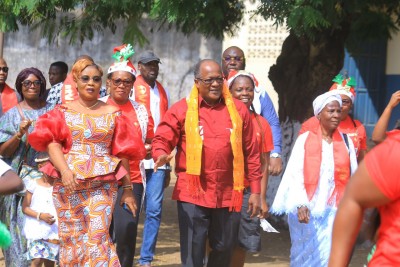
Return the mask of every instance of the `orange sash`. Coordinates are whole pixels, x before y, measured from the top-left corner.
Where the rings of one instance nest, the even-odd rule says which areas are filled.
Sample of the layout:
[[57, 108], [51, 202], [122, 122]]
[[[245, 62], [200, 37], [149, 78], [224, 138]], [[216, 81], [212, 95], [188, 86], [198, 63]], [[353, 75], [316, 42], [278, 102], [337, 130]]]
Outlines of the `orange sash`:
[[67, 76], [63, 83], [61, 90], [61, 99], [63, 104], [70, 102], [74, 100], [78, 99], [79, 95], [78, 94], [76, 83], [73, 79], [73, 76], [71, 71]]
[[3, 87], [3, 91], [1, 94], [2, 112], [3, 114], [13, 107], [17, 105], [18, 101], [17, 95], [15, 91], [10, 87], [6, 84], [5, 85], [4, 89]]
[[[321, 129], [319, 126], [316, 133], [310, 131], [304, 146], [305, 150], [304, 165], [304, 183], [307, 194], [309, 200], [311, 200], [317, 188], [320, 176], [320, 171], [322, 155], [322, 136]], [[336, 196], [336, 207], [340, 200], [344, 191], [344, 189], [350, 177], [350, 158], [348, 150], [342, 137], [338, 130], [335, 130], [332, 137], [333, 143], [334, 165], [334, 174], [335, 188], [327, 203], [332, 204]]]
[[[141, 75], [138, 75], [134, 84], [135, 94], [135, 101], [146, 106], [147, 110], [151, 112], [150, 105], [150, 92], [151, 88], [145, 81]], [[165, 90], [161, 84], [157, 81], [156, 80], [157, 87], [159, 91], [160, 97], [160, 118], [161, 120], [168, 109], [168, 98]]]

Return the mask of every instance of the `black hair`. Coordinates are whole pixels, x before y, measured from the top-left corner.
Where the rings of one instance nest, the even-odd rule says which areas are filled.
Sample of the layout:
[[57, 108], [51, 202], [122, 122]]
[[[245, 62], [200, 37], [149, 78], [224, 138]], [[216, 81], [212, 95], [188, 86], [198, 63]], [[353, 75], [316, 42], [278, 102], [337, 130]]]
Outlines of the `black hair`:
[[58, 62], [54, 62], [50, 65], [50, 69], [52, 67], [56, 67], [60, 69], [63, 74], [67, 74], [68, 72], [68, 66], [65, 62], [61, 61], [56, 61]]

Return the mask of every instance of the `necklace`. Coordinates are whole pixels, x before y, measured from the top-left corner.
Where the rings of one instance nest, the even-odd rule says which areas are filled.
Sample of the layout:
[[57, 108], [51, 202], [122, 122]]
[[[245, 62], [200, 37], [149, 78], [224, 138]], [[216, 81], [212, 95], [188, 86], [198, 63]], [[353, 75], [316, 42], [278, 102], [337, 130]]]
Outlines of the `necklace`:
[[322, 135], [322, 139], [323, 139], [329, 143], [332, 142], [332, 138], [331, 137]]
[[76, 102], [82, 107], [88, 109], [86, 110], [90, 110], [96, 106], [99, 102], [97, 99], [97, 102], [95, 104], [89, 107], [87, 107], [81, 104], [79, 100]]

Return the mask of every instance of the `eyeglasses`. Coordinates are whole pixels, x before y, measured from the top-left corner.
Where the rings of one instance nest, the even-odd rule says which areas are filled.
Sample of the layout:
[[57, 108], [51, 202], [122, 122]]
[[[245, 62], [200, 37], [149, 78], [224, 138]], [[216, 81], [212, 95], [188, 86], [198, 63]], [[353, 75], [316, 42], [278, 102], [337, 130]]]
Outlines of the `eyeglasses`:
[[224, 81], [224, 79], [222, 78], [215, 78], [205, 79], [197, 78], [197, 80], [199, 80], [203, 82], [203, 83], [207, 85], [211, 85], [212, 83], [217, 82], [218, 84], [222, 84]]
[[86, 76], [82, 76], [79, 78], [82, 83], [87, 83], [91, 80], [93, 80], [94, 83], [101, 83], [102, 79], [100, 76], [95, 76], [91, 77], [84, 75]]
[[33, 81], [27, 80], [26, 80], [21, 83], [24, 87], [29, 88], [32, 86], [33, 83], [34, 87], [39, 87], [41, 85], [41, 81], [40, 80], [36, 80], [32, 82]]
[[348, 106], [351, 105], [352, 101], [351, 103], [351, 100], [346, 99], [342, 99], [342, 105]]
[[130, 86], [134, 83], [133, 82], [132, 80], [123, 80], [119, 79], [113, 80], [115, 79], [111, 79], [113, 84], [116, 86], [118, 86], [122, 84], [125, 86]]
[[8, 67], [0, 67], [0, 71], [4, 71], [2, 72], [7, 73], [9, 69]]
[[244, 60], [244, 57], [242, 56], [224, 56], [222, 59], [227, 62], [230, 62], [231, 60], [238, 61], [240, 62]]

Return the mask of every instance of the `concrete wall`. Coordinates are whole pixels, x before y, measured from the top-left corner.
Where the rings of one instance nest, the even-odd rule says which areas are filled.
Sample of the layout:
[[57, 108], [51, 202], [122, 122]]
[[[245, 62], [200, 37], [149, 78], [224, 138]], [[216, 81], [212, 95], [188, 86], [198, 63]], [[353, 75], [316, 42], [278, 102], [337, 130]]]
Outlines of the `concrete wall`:
[[[109, 31], [105, 31], [104, 34], [96, 34], [92, 41], [86, 41], [82, 44], [69, 45], [68, 40], [64, 38], [57, 39], [55, 44], [48, 44], [46, 40], [40, 37], [40, 31], [32, 31], [27, 27], [20, 27], [20, 31], [13, 33], [5, 33], [4, 56], [10, 68], [9, 75], [7, 82], [10, 86], [14, 87], [15, 79], [19, 72], [26, 67], [36, 67], [43, 71], [47, 80], [49, 65], [55, 61], [65, 61], [71, 69], [73, 63], [77, 56], [84, 54], [90, 55], [103, 69], [106, 72], [109, 66], [113, 61], [111, 57], [113, 48], [121, 44], [122, 42], [124, 23], [121, 23], [114, 35]], [[167, 31], [164, 27], [159, 31], [155, 30], [159, 28], [153, 23], [144, 19], [141, 27], [149, 42], [146, 46], [142, 48], [132, 43], [136, 53], [133, 57], [135, 67], [137, 67], [136, 59], [141, 52], [149, 49], [154, 51], [161, 59], [159, 80], [170, 92], [172, 103], [187, 95], [193, 84], [193, 79], [192, 68], [200, 59], [207, 58], [220, 59], [222, 48], [222, 42], [214, 39], [207, 39], [196, 33], [186, 36], [174, 30]]]

